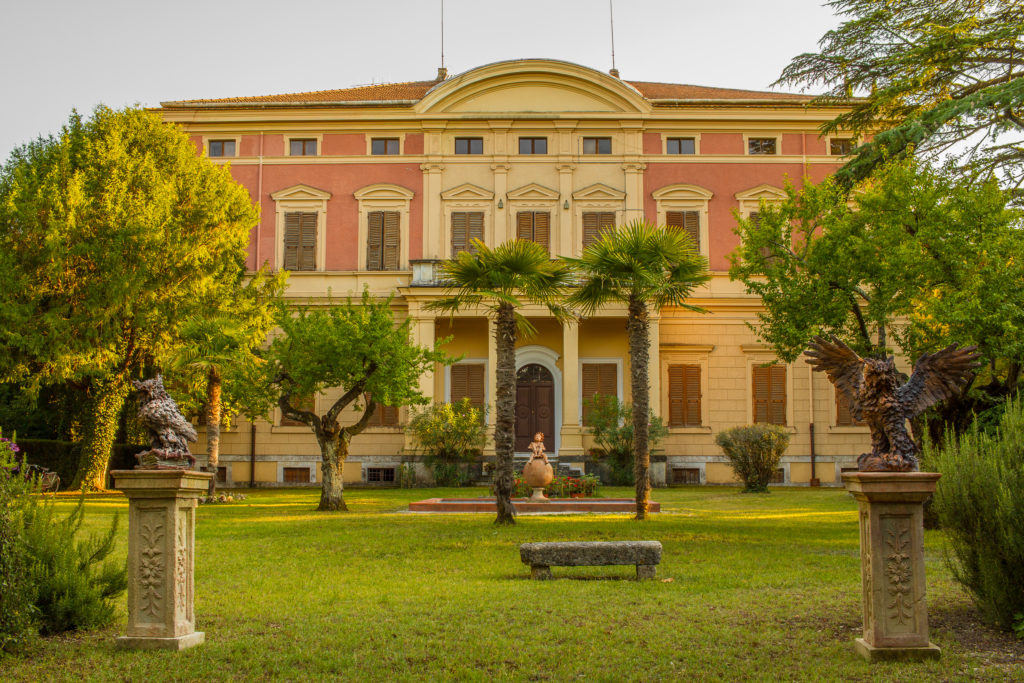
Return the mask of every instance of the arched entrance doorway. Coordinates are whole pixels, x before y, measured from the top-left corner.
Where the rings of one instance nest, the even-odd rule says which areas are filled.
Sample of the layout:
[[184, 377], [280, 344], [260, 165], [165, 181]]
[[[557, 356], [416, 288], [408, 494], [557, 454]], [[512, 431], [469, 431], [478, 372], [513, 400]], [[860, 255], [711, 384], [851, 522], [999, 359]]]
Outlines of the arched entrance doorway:
[[555, 452], [555, 417], [556, 413], [555, 398], [555, 384], [553, 375], [545, 366], [535, 363], [529, 363], [521, 367], [517, 372], [516, 381], [516, 389], [515, 452], [526, 452], [535, 432], [543, 432], [545, 436], [545, 450], [549, 453]]

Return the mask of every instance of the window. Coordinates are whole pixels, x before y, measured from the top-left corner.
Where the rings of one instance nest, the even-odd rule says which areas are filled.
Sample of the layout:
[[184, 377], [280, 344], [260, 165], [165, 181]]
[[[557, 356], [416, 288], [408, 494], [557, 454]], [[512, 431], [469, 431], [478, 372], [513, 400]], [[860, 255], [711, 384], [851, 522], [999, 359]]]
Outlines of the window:
[[317, 220], [318, 216], [317, 212], [289, 212], [284, 215], [284, 255], [283, 266], [284, 270], [301, 271], [313, 271], [316, 267]]
[[785, 484], [785, 468], [777, 468], [769, 478], [768, 483], [775, 484]]
[[208, 157], [232, 157], [236, 156], [236, 144], [235, 140], [210, 140], [208, 144], [209, 146]]
[[519, 211], [517, 215], [517, 239], [534, 241], [549, 249], [550, 233], [550, 212]]
[[460, 363], [450, 367], [450, 373], [449, 396], [452, 403], [460, 401], [464, 398], [469, 398], [470, 402], [474, 407], [482, 409], [486, 406], [485, 371], [485, 365], [481, 363]]
[[772, 155], [776, 154], [777, 141], [775, 137], [768, 138], [752, 137], [748, 139], [748, 154], [753, 155]]
[[367, 468], [367, 482], [390, 483], [395, 483], [395, 468]]
[[592, 403], [599, 398], [603, 399], [609, 397], [618, 398], [618, 366], [614, 363], [583, 363], [581, 375], [582, 397], [582, 425], [591, 426], [590, 416], [593, 409]]
[[700, 223], [698, 211], [666, 211], [666, 226], [682, 229], [691, 238], [698, 252], [700, 251]]
[[700, 365], [668, 365], [668, 401], [669, 405], [668, 426], [673, 427], [688, 427], [701, 426], [701, 390]]
[[451, 212], [451, 219], [452, 258], [456, 257], [459, 252], [464, 251], [475, 253], [476, 249], [472, 242], [474, 240], [483, 240], [483, 230], [484, 216], [483, 212]]
[[227, 466], [218, 466], [216, 469], [216, 483], [227, 483]]
[[376, 271], [398, 270], [399, 266], [400, 246], [400, 213], [396, 211], [373, 211], [368, 214], [367, 259], [367, 270]]
[[845, 393], [835, 387], [836, 407], [836, 426], [866, 426], [865, 422], [860, 420], [856, 420], [853, 415], [851, 402]]
[[[314, 397], [310, 396], [300, 397], [292, 396], [290, 400], [291, 405], [296, 409], [300, 411], [306, 411], [315, 412], [315, 404]], [[280, 420], [280, 426], [298, 426], [307, 427], [306, 423], [301, 421], [292, 419], [287, 417], [282, 414]]]
[[290, 139], [290, 156], [317, 156], [317, 139]]
[[583, 154], [611, 154], [611, 138], [607, 137], [585, 137], [583, 140]]
[[455, 155], [479, 155], [483, 154], [483, 138], [473, 138], [465, 137], [463, 138], [455, 138]]
[[753, 422], [758, 423], [765, 423], [786, 426], [786, 365], [771, 365], [769, 366], [756, 366], [752, 368], [753, 382]]
[[310, 483], [311, 479], [310, 475], [311, 471], [308, 467], [282, 467], [282, 478], [284, 483]]
[[615, 226], [615, 212], [585, 212], [582, 214], [583, 220], [583, 247], [585, 248], [599, 240], [601, 231]]
[[519, 137], [519, 154], [528, 155], [534, 155], [547, 154], [547, 141], [546, 137]]
[[396, 155], [400, 154], [400, 140], [397, 138], [373, 138], [371, 141], [371, 155]]
[[829, 151], [830, 155], [841, 156], [847, 156], [852, 154], [854, 144], [852, 139], [835, 138], [831, 138], [829, 143], [830, 149]]
[[673, 467], [672, 474], [671, 483], [675, 485], [700, 485], [700, 468], [687, 468]]
[[694, 155], [696, 147], [694, 138], [675, 137], [666, 139], [666, 154], [681, 155]]
[[[399, 410], [397, 406], [386, 406], [378, 404], [367, 425], [373, 427], [397, 426], [399, 421], [398, 416]], [[373, 400], [369, 393], [364, 395], [364, 400], [368, 403]]]

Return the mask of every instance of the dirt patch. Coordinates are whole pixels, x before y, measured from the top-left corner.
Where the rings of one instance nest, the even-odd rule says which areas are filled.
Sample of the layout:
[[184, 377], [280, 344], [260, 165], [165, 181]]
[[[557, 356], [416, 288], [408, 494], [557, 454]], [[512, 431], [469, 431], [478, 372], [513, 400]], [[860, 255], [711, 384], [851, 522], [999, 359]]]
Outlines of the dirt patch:
[[929, 607], [929, 627], [933, 632], [951, 634], [966, 654], [977, 657], [987, 664], [1015, 665], [1020, 666], [1024, 665], [1024, 641], [1017, 638], [1011, 633], [999, 630], [982, 622], [976, 609], [972, 605], [958, 604], [942, 604]]

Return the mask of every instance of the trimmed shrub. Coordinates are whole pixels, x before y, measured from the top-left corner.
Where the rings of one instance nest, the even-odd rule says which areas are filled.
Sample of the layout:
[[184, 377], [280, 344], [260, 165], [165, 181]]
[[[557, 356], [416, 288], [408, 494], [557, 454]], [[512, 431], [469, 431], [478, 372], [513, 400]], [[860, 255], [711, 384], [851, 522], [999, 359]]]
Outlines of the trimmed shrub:
[[28, 554], [22, 533], [26, 511], [32, 503], [32, 484], [19, 474], [12, 474], [15, 469], [22, 469], [23, 461], [18, 460], [18, 446], [12, 441], [0, 436], [0, 651], [16, 648], [35, 634], [35, 589], [30, 579]]
[[[588, 432], [592, 435], [595, 445], [590, 451], [590, 455], [607, 469], [607, 483], [614, 486], [631, 486], [635, 484], [635, 473], [634, 466], [632, 408], [629, 403], [621, 402], [614, 396], [596, 395], [583, 401], [588, 411]], [[652, 410], [650, 414], [649, 439], [650, 452], [653, 456], [657, 452], [656, 446], [669, 433], [660, 417], [655, 416]]]
[[467, 397], [458, 402], [434, 404], [413, 413], [408, 425], [421, 449], [426, 454], [425, 463], [431, 467], [436, 486], [461, 486], [468, 482], [470, 476], [460, 464], [479, 457], [486, 442], [486, 412], [473, 406]]
[[1021, 629], [1024, 618], [1024, 527], [1021, 523], [1024, 518], [1024, 399], [1009, 401], [996, 429], [986, 434], [978, 423], [958, 438], [949, 433], [941, 446], [926, 444], [925, 460], [943, 474], [938, 484], [933, 506], [949, 542], [949, 562], [955, 578], [968, 590], [983, 616], [1003, 629]]
[[715, 441], [723, 450], [736, 474], [744, 484], [744, 493], [767, 493], [769, 482], [789, 444], [789, 433], [782, 427], [775, 425], [755, 424], [731, 428], [716, 435]]

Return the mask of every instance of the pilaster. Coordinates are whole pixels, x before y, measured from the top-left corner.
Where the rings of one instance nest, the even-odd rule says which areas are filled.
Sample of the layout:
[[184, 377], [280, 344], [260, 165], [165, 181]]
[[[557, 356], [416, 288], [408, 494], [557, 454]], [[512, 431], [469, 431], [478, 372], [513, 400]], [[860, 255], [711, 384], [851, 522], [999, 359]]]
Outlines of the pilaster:
[[649, 385], [649, 404], [655, 416], [662, 416], [662, 411], [660, 386], [661, 378], [660, 353], [660, 318], [650, 318], [649, 323], [649, 338], [650, 342], [648, 367]]
[[579, 400], [580, 393], [579, 362], [579, 324], [566, 322], [563, 326], [563, 364], [562, 401], [563, 413], [559, 454], [560, 461], [569, 458], [583, 456], [582, 431], [579, 418], [580, 413]]
[[443, 251], [443, 213], [441, 195], [442, 173], [444, 169], [444, 164], [430, 162], [422, 164], [421, 169], [424, 173], [423, 230], [423, 259], [442, 259], [446, 257]]

